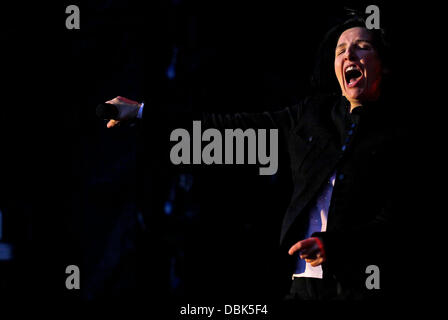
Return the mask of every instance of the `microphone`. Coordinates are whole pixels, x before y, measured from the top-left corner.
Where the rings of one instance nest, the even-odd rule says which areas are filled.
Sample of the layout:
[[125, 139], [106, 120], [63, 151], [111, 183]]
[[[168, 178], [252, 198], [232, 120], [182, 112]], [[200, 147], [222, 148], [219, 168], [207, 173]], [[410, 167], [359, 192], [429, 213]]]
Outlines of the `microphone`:
[[107, 103], [102, 103], [97, 106], [96, 111], [96, 115], [101, 119], [107, 119], [107, 120], [111, 119], [118, 120], [119, 111], [117, 107], [115, 105]]

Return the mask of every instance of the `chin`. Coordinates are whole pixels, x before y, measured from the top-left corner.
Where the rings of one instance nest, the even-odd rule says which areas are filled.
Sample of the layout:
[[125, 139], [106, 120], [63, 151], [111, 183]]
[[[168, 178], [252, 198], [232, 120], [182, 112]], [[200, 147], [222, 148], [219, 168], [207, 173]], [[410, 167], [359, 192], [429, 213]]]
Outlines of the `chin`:
[[362, 90], [358, 91], [360, 92], [352, 92], [349, 94], [344, 95], [346, 96], [346, 97], [349, 101], [353, 100], [355, 101], [359, 101], [363, 99]]

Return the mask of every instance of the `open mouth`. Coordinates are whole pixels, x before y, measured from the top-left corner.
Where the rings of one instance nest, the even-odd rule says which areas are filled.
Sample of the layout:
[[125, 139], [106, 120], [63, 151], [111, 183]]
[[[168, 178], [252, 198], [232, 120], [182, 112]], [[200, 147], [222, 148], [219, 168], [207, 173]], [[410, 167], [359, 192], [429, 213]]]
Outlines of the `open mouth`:
[[356, 86], [359, 82], [362, 79], [363, 75], [360, 68], [356, 65], [349, 65], [345, 70], [345, 79], [348, 87], [350, 88]]

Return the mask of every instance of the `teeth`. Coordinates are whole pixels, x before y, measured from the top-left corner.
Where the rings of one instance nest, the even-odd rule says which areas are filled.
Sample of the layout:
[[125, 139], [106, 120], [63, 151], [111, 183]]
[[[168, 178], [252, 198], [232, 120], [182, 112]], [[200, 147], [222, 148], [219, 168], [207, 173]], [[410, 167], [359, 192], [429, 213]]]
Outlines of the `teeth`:
[[359, 69], [355, 66], [353, 65], [348, 67], [347, 67], [345, 71], [348, 72], [346, 71], [357, 70]]

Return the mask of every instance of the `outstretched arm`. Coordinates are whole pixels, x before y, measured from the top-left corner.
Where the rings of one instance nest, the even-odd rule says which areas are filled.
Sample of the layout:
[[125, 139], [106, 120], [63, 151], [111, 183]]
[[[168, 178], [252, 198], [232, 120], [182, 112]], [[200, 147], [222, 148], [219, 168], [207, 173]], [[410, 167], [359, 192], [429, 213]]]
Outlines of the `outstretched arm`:
[[[284, 134], [288, 132], [291, 127], [298, 121], [300, 109], [300, 104], [291, 107], [285, 108], [279, 111], [269, 112], [248, 113], [244, 112], [231, 114], [202, 113], [200, 116], [203, 128], [229, 129], [236, 128], [246, 129], [249, 128], [263, 128], [268, 129], [277, 128]], [[144, 104], [124, 97], [118, 96], [105, 102], [116, 106], [118, 110], [118, 115], [117, 119], [112, 119], [108, 121], [107, 128], [111, 128], [117, 126], [123, 121], [133, 120], [142, 117]], [[172, 110], [164, 110], [169, 114], [170, 118], [175, 114], [177, 109]], [[180, 116], [185, 119], [185, 115], [183, 112]]]

